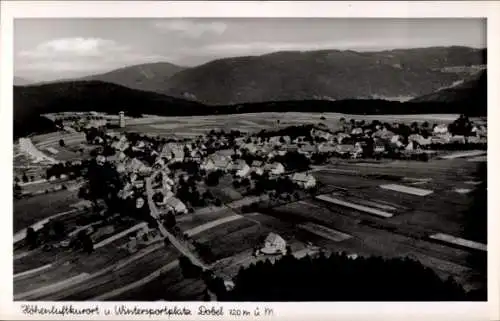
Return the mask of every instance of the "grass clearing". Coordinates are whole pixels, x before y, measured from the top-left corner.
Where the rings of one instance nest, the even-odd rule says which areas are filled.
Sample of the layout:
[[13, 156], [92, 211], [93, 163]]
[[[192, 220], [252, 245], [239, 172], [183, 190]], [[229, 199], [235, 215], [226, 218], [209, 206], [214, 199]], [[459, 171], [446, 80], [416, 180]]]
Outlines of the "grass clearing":
[[223, 224], [236, 220], [242, 219], [244, 217], [240, 215], [235, 215], [227, 217], [226, 217], [215, 220], [189, 230], [185, 231], [186, 235], [193, 236], [202, 232], [216, 227]]
[[339, 242], [352, 238], [352, 236], [348, 234], [337, 231], [320, 225], [311, 223], [305, 223], [307, 224], [303, 224], [299, 225], [299, 227], [309, 232], [320, 236], [333, 241], [335, 242]]
[[14, 231], [15, 233], [39, 221], [51, 216], [55, 213], [71, 210], [71, 205], [79, 201], [77, 194], [77, 191], [62, 190], [53, 193], [37, 195], [35, 196], [14, 201], [14, 211], [13, 215]]

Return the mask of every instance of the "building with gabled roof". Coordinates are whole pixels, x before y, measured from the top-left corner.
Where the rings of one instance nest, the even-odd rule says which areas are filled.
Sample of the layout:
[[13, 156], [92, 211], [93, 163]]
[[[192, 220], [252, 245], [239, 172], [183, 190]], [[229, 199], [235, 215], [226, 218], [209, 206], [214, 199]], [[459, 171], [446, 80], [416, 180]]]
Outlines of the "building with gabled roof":
[[184, 214], [188, 212], [186, 205], [180, 200], [178, 198], [174, 197], [169, 197], [165, 202], [166, 207], [173, 211], [176, 214]]
[[245, 161], [241, 159], [237, 159], [229, 164], [227, 168], [237, 176], [239, 177], [243, 177], [247, 176], [250, 172], [250, 168], [248, 165]]
[[264, 242], [264, 246], [260, 251], [261, 253], [270, 255], [277, 254], [285, 254], [286, 252], [286, 242], [282, 237], [275, 233], [271, 232], [266, 238]]
[[316, 186], [316, 181], [315, 177], [309, 174], [303, 173], [294, 173], [291, 178], [293, 182], [300, 186], [301, 187], [307, 189]]
[[281, 163], [277, 162], [274, 162], [270, 164], [266, 164], [264, 167], [264, 171], [266, 171], [270, 173], [272, 175], [280, 175], [284, 173], [285, 173], [285, 168]]

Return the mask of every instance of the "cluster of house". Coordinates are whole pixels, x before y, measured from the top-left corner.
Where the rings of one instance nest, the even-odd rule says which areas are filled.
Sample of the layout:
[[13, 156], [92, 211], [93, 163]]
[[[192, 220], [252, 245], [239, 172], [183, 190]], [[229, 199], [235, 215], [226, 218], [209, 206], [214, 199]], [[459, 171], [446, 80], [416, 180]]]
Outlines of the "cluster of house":
[[[123, 199], [138, 199], [145, 195], [146, 178], [155, 173], [153, 191], [155, 204], [160, 211], [181, 214], [188, 212], [187, 206], [175, 196], [175, 186], [179, 183], [180, 175], [176, 177], [167, 165], [188, 160], [197, 163], [200, 169], [210, 172], [219, 170], [239, 178], [248, 177], [252, 172], [261, 175], [267, 172], [272, 179], [287, 174], [284, 165], [271, 159], [277, 155], [284, 155], [289, 151], [285, 149], [287, 142], [292, 143], [290, 137], [272, 137], [266, 144], [246, 144], [240, 138], [233, 149], [220, 149], [211, 154], [207, 154], [207, 148], [202, 140], [197, 143], [181, 143], [177, 142], [165, 143], [156, 149], [152, 148], [150, 142], [140, 140], [132, 144], [124, 134], [114, 140], [110, 146], [115, 150], [115, 154], [107, 157], [100, 155], [96, 157], [97, 163], [103, 165], [107, 162], [114, 164], [117, 171], [122, 177], [124, 181], [124, 187], [119, 192], [118, 196]], [[316, 180], [312, 175], [303, 173], [295, 173], [290, 175], [291, 179], [298, 185], [306, 189], [316, 186]], [[233, 159], [233, 155], [242, 155], [243, 150], [258, 155], [263, 155], [267, 154], [263, 161], [254, 161], [248, 165], [244, 159]], [[128, 157], [125, 152], [128, 148], [136, 152], [144, 152], [153, 157], [154, 163], [150, 164], [135, 157]], [[221, 143], [219, 147], [226, 147]], [[302, 153], [308, 149], [301, 149]], [[284, 148], [276, 148], [280, 145]], [[144, 202], [139, 202], [142, 206]]]
[[[381, 124], [374, 126], [351, 126], [335, 133], [330, 132], [327, 128], [313, 128], [310, 132], [310, 137], [300, 136], [292, 139], [288, 136], [277, 136], [264, 140], [260, 138], [255, 138], [249, 143], [240, 142], [239, 147], [252, 154], [271, 159], [276, 156], [281, 156], [292, 150], [310, 157], [315, 153], [322, 153], [351, 156], [353, 158], [360, 158], [369, 147], [372, 154], [383, 154], [388, 151], [408, 153], [423, 153], [430, 145], [445, 144], [486, 143], [487, 135], [486, 126], [473, 126], [470, 135], [453, 135], [446, 124], [435, 125], [427, 136], [416, 133], [405, 135], [401, 135]], [[392, 128], [397, 129], [400, 124], [393, 124]]]
[[[267, 172], [270, 178], [276, 178], [287, 174], [284, 165], [279, 162], [271, 160], [274, 154], [268, 158], [269, 162], [258, 160], [254, 160], [250, 165], [244, 159], [238, 159], [232, 160], [230, 156], [233, 151], [231, 150], [222, 150], [209, 156], [201, 163], [200, 167], [208, 172], [217, 170], [230, 173], [239, 178], [244, 178], [254, 173], [260, 176]], [[316, 186], [316, 181], [313, 175], [305, 173], [294, 173], [289, 177], [298, 185], [306, 189]]]

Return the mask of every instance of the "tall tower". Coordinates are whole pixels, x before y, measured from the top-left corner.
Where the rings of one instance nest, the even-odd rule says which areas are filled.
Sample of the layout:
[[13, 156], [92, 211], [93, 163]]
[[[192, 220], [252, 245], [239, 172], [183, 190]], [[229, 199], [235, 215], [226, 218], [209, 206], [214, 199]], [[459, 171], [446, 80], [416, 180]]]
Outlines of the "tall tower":
[[125, 118], [124, 113], [125, 112], [121, 111], [119, 113], [119, 126], [120, 128], [124, 128], [126, 124], [125, 123]]

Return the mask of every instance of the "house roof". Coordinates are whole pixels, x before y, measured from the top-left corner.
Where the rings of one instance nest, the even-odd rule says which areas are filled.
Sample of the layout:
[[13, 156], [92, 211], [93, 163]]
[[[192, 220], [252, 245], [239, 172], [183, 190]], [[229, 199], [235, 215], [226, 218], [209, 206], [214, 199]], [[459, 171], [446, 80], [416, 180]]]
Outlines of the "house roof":
[[254, 160], [251, 165], [253, 167], [259, 167], [263, 165], [263, 162], [258, 160]]
[[238, 159], [234, 161], [230, 164], [231, 169], [236, 170], [240, 170], [244, 168], [246, 166], [248, 166], [246, 162], [244, 160]]
[[292, 180], [304, 182], [311, 180], [309, 179], [313, 179], [315, 178], [311, 175], [302, 173], [296, 173], [292, 176]]
[[303, 146], [299, 149], [306, 152], [312, 152], [316, 151], [316, 146], [307, 144]]
[[338, 144], [340, 145], [336, 145], [335, 150], [339, 152], [351, 152], [355, 150], [355, 146], [352, 144]]
[[215, 156], [208, 159], [212, 161], [215, 167], [221, 168], [225, 168], [229, 165], [230, 161], [227, 158], [223, 157], [217, 157]]
[[184, 203], [177, 198], [175, 197], [171, 197], [167, 199], [166, 202], [167, 205], [172, 207], [175, 208], [180, 205], [183, 206], [185, 206]]
[[284, 167], [283, 166], [281, 163], [277, 162], [272, 162], [274, 163], [268, 164], [265, 165], [265, 169], [270, 170], [276, 169], [280, 167]]
[[233, 155], [234, 151], [231, 149], [223, 149], [215, 152], [216, 155], [225, 156], [229, 156]]
[[274, 244], [275, 243], [286, 243], [286, 242], [282, 237], [275, 233], [272, 232], [266, 237], [265, 242], [266, 242]]

